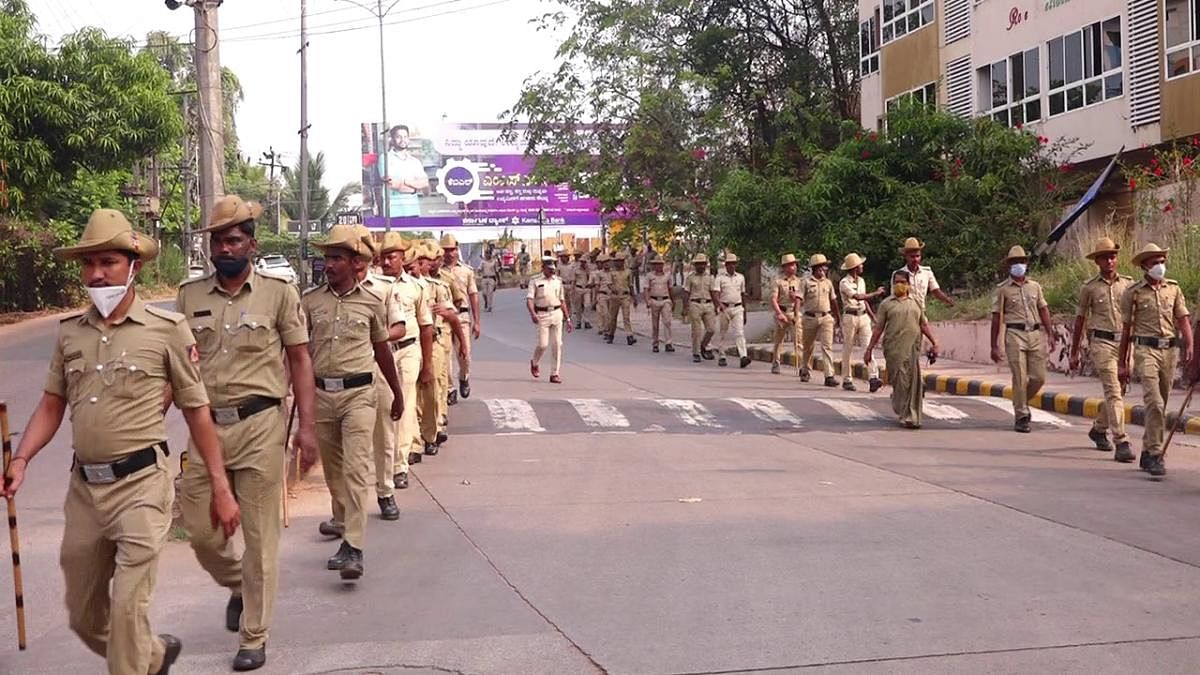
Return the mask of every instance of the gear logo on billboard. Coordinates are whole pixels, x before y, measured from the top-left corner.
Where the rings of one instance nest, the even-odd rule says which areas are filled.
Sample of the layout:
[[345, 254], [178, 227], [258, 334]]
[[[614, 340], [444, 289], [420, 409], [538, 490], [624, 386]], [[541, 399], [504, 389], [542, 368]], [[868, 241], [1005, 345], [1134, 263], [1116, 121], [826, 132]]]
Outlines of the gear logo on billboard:
[[450, 159], [437, 172], [437, 190], [450, 203], [464, 204], [488, 199], [493, 196], [492, 190], [482, 188], [484, 175], [498, 170], [494, 166], [461, 159]]

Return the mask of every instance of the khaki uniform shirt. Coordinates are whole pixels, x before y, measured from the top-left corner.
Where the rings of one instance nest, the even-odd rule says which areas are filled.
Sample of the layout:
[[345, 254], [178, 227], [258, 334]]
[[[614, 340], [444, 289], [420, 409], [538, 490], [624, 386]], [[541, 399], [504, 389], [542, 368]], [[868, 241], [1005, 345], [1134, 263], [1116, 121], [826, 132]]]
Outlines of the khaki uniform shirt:
[[603, 294], [610, 294], [612, 291], [612, 272], [603, 269], [598, 271], [595, 284], [595, 292]]
[[866, 308], [866, 301], [854, 298], [855, 295], [866, 295], [866, 285], [865, 281], [861, 276], [856, 278], [847, 273], [839, 282], [839, 288], [843, 311], [855, 311], [860, 313]]
[[383, 299], [386, 321], [389, 327], [396, 324], [404, 322], [404, 317], [400, 315], [400, 310], [392, 301], [392, 288], [394, 281], [392, 277], [374, 273], [370, 273], [359, 283], [372, 291]]
[[565, 287], [572, 288], [575, 286], [578, 273], [578, 267], [576, 263], [570, 262], [565, 264], [559, 263], [556, 275], [563, 283]]
[[684, 288], [688, 294], [689, 300], [704, 300], [711, 301], [711, 296], [710, 292], [713, 286], [714, 278], [707, 270], [704, 274], [690, 273], [685, 281]]
[[630, 295], [632, 291], [632, 271], [628, 269], [622, 269], [610, 272], [610, 284], [612, 294], [617, 297], [626, 297]]
[[303, 293], [301, 303], [308, 321], [314, 374], [321, 377], [336, 377], [373, 372], [376, 366], [373, 344], [388, 341], [388, 328], [384, 297], [358, 283], [346, 295], [338, 296], [327, 283]]
[[781, 310], [786, 314], [790, 311], [793, 297], [799, 293], [801, 283], [801, 279], [798, 275], [790, 278], [783, 276], [776, 279], [773, 286], [772, 297], [779, 305]]
[[931, 268], [920, 264], [916, 272], [912, 272], [907, 265], [895, 271], [905, 270], [910, 272], [910, 290], [909, 297], [912, 297], [924, 310], [928, 293], [940, 289], [940, 286]]
[[1095, 330], [1112, 332], [1119, 335], [1123, 326], [1123, 317], [1120, 304], [1125, 292], [1134, 283], [1131, 277], [1120, 275], [1111, 283], [1098, 275], [1084, 283], [1079, 292], [1077, 307], [1077, 316], [1086, 318], [1085, 328], [1089, 332]]
[[827, 277], [819, 279], [809, 276], [802, 279], [800, 284], [799, 293], [803, 300], [802, 311], [816, 313], [831, 313], [834, 301], [834, 289], [832, 280]]
[[652, 273], [646, 278], [646, 282], [649, 294], [653, 299], [654, 297], [670, 299], [671, 276], [664, 271], [662, 274]]
[[[454, 310], [452, 287], [443, 278], [426, 276], [424, 279], [427, 285], [427, 302], [431, 310], [440, 307]], [[434, 322], [435, 330], [440, 331], [446, 326], [446, 321], [434, 312]]]
[[742, 303], [746, 288], [744, 275], [736, 272], [731, 275], [723, 270], [715, 276], [711, 290], [718, 293], [719, 300], [722, 304], [729, 305]]
[[481, 278], [488, 278], [499, 281], [499, 265], [497, 261], [493, 259], [491, 260], [485, 259], [480, 263], [479, 276]]
[[414, 321], [417, 327], [433, 325], [433, 318], [431, 310], [426, 303], [424, 286], [415, 278], [404, 272], [392, 286], [391, 302], [399, 309], [399, 314], [406, 325], [405, 340], [419, 337], [414, 328]]
[[469, 266], [457, 261], [453, 266], [443, 267], [448, 273], [463, 300], [463, 304], [457, 305], [457, 309], [469, 309], [469, 295], [478, 294], [478, 290], [475, 270]]
[[450, 294], [451, 302], [450, 308], [456, 311], [469, 307], [468, 300], [465, 292], [459, 286], [453, 274], [448, 268], [442, 267], [438, 273], [438, 279], [445, 284]]
[[991, 312], [1000, 314], [1002, 324], [1023, 324], [1029, 328], [1040, 323], [1039, 309], [1048, 306], [1041, 287], [1037, 282], [1028, 279], [1019, 284], [1010, 278], [998, 285]]
[[556, 275], [549, 278], [542, 275], [531, 280], [528, 287], [526, 297], [533, 300], [535, 311], [551, 311], [551, 308], [562, 308], [565, 303], [565, 294], [562, 280]]
[[290, 282], [255, 271], [252, 267], [248, 277], [236, 293], [230, 295], [221, 286], [215, 273], [181, 284], [175, 306], [185, 317], [199, 351], [199, 369], [212, 405], [222, 407], [239, 404], [255, 396], [282, 399], [287, 396], [288, 386], [281, 356], [284, 347], [308, 343], [308, 331], [298, 292]]
[[1166, 279], [1156, 289], [1144, 279], [1131, 285], [1125, 292], [1121, 300], [1121, 312], [1126, 321], [1132, 324], [1132, 336], [1168, 338], [1176, 337], [1175, 319], [1189, 316], [1182, 290], [1174, 280]]
[[95, 309], [62, 320], [52, 354], [44, 390], [69, 402], [75, 455], [81, 463], [103, 463], [115, 461], [133, 452], [166, 440], [167, 432], [162, 411], [165, 384], [172, 385], [174, 403], [182, 409], [194, 409], [208, 404], [208, 398], [197, 365], [199, 358], [192, 335], [182, 315], [149, 306], [136, 295], [125, 318], [109, 328]]
[[602, 271], [598, 269], [593, 269], [588, 273], [587, 287], [593, 289], [593, 291], [598, 291], [603, 280]]

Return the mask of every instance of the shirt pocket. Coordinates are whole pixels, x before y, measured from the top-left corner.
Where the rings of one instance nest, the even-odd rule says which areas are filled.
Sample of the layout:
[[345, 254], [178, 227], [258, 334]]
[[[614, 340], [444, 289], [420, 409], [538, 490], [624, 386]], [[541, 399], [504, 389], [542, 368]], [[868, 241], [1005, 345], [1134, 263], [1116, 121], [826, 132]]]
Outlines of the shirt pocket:
[[258, 353], [271, 346], [274, 341], [273, 318], [267, 315], [255, 314], [245, 314], [239, 318], [233, 343], [237, 351]]
[[145, 395], [150, 387], [161, 396], [163, 386], [161, 364], [156, 367], [155, 362], [147, 355], [126, 355], [116, 360], [111, 366], [112, 389], [115, 397], [121, 399], [135, 399]]
[[194, 337], [198, 349], [202, 356], [207, 356], [219, 348], [219, 333], [216, 329], [216, 324], [212, 316], [206, 317], [189, 317], [188, 323]]
[[66, 384], [66, 392], [68, 400], [73, 406], [86, 395], [86, 389], [89, 375], [85, 361], [81, 356], [66, 362], [63, 367], [63, 373]]

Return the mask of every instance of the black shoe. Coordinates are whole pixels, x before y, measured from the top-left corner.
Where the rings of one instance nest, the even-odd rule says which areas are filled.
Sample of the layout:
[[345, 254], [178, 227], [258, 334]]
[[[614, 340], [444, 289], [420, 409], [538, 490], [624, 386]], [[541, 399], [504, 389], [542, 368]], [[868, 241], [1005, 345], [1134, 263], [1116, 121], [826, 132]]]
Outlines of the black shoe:
[[676, 350], [675, 349], [672, 344], [667, 343], [664, 348], [665, 352], [673, 352]]
[[799, 375], [800, 381], [806, 383], [810, 381], [811, 377], [810, 372], [806, 369], [802, 369]]
[[355, 580], [361, 577], [364, 571], [363, 560], [363, 552], [359, 549], [352, 547], [348, 547], [349, 551], [347, 559], [344, 565], [340, 569], [340, 577], [344, 580]]
[[702, 349], [701, 355], [704, 360], [714, 360], [715, 356], [711, 350], [707, 349]]
[[579, 322], [575, 322], [574, 324], [574, 328], [577, 330], [581, 329], [581, 323]]
[[842, 388], [846, 391], [850, 391], [852, 392], [857, 390], [854, 382], [850, 380], [844, 380], [842, 384]]
[[182, 643], [180, 639], [170, 634], [161, 634], [157, 637], [164, 643], [164, 653], [162, 665], [155, 675], [169, 675], [170, 667], [177, 661], [182, 649]]
[[1147, 470], [1150, 463], [1151, 458], [1147, 451], [1143, 450], [1140, 455], [1139, 462], [1139, 469], [1143, 471]]
[[743, 369], [747, 367], [751, 364], [752, 360], [749, 356], [742, 356], [739, 361], [739, 367]]
[[335, 537], [344, 537], [345, 528], [344, 524], [336, 522], [331, 519], [331, 520], [321, 522], [318, 527], [319, 533], [326, 536]]
[[425, 443], [424, 454], [426, 455], [433, 456], [437, 455], [440, 449], [436, 443]]
[[1095, 429], [1091, 429], [1088, 434], [1089, 439], [1095, 444], [1097, 450], [1108, 452], [1112, 452], [1115, 449], [1106, 432]]
[[400, 512], [393, 496], [388, 496], [377, 499], [381, 512], [381, 519], [387, 521], [394, 521], [399, 519]]
[[354, 549], [346, 542], [343, 540], [336, 554], [327, 560], [327, 570], [335, 571], [343, 569], [349, 559], [350, 551]]
[[447, 400], [447, 404], [451, 406], [456, 405], [458, 397], [458, 393], [455, 389], [448, 392]]
[[231, 595], [225, 610], [225, 626], [228, 631], [233, 632], [238, 632], [240, 628], [240, 621], [243, 611], [243, 598], [239, 595]]
[[1150, 476], [1157, 478], [1164, 477], [1167, 473], [1164, 460], [1162, 455], [1158, 455], [1150, 458], [1146, 469]]
[[417, 464], [422, 462], [423, 458], [421, 453], [410, 452], [408, 456], [408, 460], [409, 464]]
[[695, 354], [692, 355], [692, 359], [694, 363], [700, 363], [702, 359], [700, 354], [693, 353]]
[[823, 384], [827, 387], [836, 387], [837, 385], [836, 378], [831, 376], [825, 376]]
[[469, 381], [465, 380], [459, 380], [459, 394], [461, 398], [465, 399], [469, 398], [471, 391]]
[[1114, 456], [1115, 461], [1123, 463], [1131, 463], [1136, 459], [1136, 455], [1134, 454], [1128, 441], [1121, 441], [1116, 444], [1116, 448]]
[[584, 329], [590, 329], [592, 328], [592, 324], [589, 323], [591, 322], [586, 322], [585, 320], [584, 325]]
[[652, 346], [652, 353], [659, 353], [660, 351], [660, 347], [656, 344]]
[[408, 476], [407, 472], [401, 472], [394, 475], [393, 480], [393, 485], [395, 489], [407, 489], [409, 485]]
[[776, 375], [780, 374], [780, 364], [776, 362], [773, 362], [770, 369], [771, 374], [776, 374]]
[[882, 379], [877, 378], [873, 378], [869, 380], [869, 392], [873, 393], [877, 392], [883, 385]]
[[637, 340], [634, 336], [630, 335], [628, 335], [626, 339], [626, 343], [631, 346], [637, 342]]
[[233, 660], [232, 667], [234, 671], [248, 671], [255, 670], [262, 667], [266, 662], [265, 646], [255, 649], [239, 649]]
[[724, 367], [728, 365], [727, 360], [724, 356], [721, 356], [718, 360], [718, 365], [722, 367]]
[[443, 431], [438, 431], [435, 437], [435, 443], [439, 445], [446, 442], [448, 439], [448, 435]]
[[606, 335], [604, 339], [604, 342], [608, 344], [613, 344], [614, 342], [614, 337], [610, 335]]
[[1015, 419], [1014, 430], [1019, 433], [1031, 433], [1031, 419], [1028, 415]]

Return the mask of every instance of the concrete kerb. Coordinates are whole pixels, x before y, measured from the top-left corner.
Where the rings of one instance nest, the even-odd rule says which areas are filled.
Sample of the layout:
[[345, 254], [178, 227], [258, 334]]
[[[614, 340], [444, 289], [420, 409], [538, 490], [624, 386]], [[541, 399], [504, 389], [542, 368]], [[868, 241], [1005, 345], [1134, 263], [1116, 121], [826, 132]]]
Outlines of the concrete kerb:
[[[954, 395], [973, 396], [985, 396], [1012, 399], [1012, 386], [980, 380], [934, 373], [925, 373], [924, 378], [925, 390]], [[1097, 417], [1104, 400], [1097, 397], [1086, 397], [1044, 390], [1030, 401], [1031, 406], [1050, 412], [1093, 419]], [[1185, 414], [1179, 422], [1178, 432], [1190, 435], [1200, 435], [1200, 415]], [[1144, 426], [1145, 408], [1141, 405], [1126, 404], [1124, 412], [1126, 424]], [[759, 346], [751, 346], [748, 353], [754, 360], [770, 363], [772, 359], [772, 350]], [[796, 368], [796, 358], [792, 352], [786, 351], [781, 354], [781, 364]], [[856, 379], [866, 379], [866, 367], [860, 362], [853, 365], [853, 374]], [[1176, 413], [1170, 411], [1167, 422], [1168, 428], [1175, 423]], [[880, 376], [886, 383], [887, 377], [886, 369], [880, 366]]]

